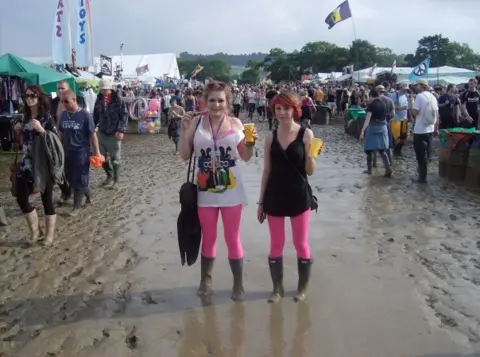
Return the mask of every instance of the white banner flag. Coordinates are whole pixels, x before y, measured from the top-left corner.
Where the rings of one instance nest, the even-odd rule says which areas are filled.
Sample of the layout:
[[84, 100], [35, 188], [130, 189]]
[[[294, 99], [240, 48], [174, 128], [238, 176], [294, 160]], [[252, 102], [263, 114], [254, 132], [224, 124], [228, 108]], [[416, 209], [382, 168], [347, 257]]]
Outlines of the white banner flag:
[[71, 37], [69, 4], [69, 0], [58, 0], [55, 13], [52, 47], [52, 56], [55, 64], [67, 64], [71, 63]]
[[93, 63], [93, 46], [91, 26], [91, 19], [90, 0], [75, 0], [77, 4], [75, 17], [76, 31], [75, 43], [76, 57], [76, 67], [90, 67]]

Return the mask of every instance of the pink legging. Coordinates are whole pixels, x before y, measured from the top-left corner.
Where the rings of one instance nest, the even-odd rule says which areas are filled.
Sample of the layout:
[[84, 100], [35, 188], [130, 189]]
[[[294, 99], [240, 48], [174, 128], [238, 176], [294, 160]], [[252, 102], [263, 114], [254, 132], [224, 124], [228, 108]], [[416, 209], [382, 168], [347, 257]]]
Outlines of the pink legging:
[[240, 239], [240, 224], [243, 205], [238, 205], [231, 207], [198, 207], [198, 213], [202, 231], [202, 246], [201, 251], [203, 256], [207, 258], [212, 258], [216, 257], [217, 224], [219, 212], [221, 212], [224, 231], [225, 240], [227, 247], [229, 259], [238, 259], [243, 258], [243, 248]]
[[[309, 221], [311, 212], [310, 208], [304, 212], [294, 217], [290, 217], [294, 247], [295, 247], [298, 258], [305, 259], [311, 259], [311, 254], [308, 240], [309, 228]], [[286, 238], [285, 229], [285, 217], [281, 217], [267, 216], [270, 233], [270, 258], [278, 258], [283, 256], [284, 247]]]

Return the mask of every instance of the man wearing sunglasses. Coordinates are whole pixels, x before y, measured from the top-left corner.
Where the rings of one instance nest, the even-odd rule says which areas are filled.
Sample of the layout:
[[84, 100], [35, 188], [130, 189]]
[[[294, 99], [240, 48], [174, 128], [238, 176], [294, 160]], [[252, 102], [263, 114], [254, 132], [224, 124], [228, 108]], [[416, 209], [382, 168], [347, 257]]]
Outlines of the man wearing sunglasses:
[[102, 165], [107, 175], [106, 179], [101, 186], [109, 186], [114, 189], [119, 181], [121, 150], [121, 146], [126, 128], [127, 118], [128, 113], [126, 105], [118, 93], [113, 90], [113, 82], [106, 79], [102, 79], [99, 84], [100, 92], [95, 103], [93, 116], [95, 124], [98, 129], [101, 154], [105, 157], [106, 161]]

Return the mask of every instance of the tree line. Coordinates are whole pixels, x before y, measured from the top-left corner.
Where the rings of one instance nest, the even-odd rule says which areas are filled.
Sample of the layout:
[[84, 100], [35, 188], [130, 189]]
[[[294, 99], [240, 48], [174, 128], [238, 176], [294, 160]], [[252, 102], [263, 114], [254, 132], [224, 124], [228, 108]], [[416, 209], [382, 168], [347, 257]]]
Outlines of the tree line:
[[[475, 52], [469, 45], [450, 40], [450, 39], [439, 34], [423, 37], [418, 41], [418, 45], [414, 53], [406, 54], [396, 54], [390, 48], [378, 47], [368, 41], [359, 39], [353, 41], [349, 47], [342, 47], [325, 41], [309, 42], [300, 49], [292, 52], [287, 52], [279, 48], [273, 48], [266, 54], [257, 53], [248, 55], [237, 55], [217, 54], [208, 56], [196, 55], [181, 56], [178, 60], [180, 72], [188, 77], [198, 63], [204, 66], [204, 70], [198, 74], [197, 79], [213, 78], [225, 81], [236, 80], [240, 83], [258, 83], [263, 75], [269, 73], [271, 79], [276, 82], [283, 80], [297, 80], [305, 73], [322, 73], [341, 72], [344, 67], [351, 65], [356, 69], [372, 68], [375, 64], [379, 67], [391, 67], [395, 60], [397, 66], [414, 67], [426, 58], [431, 57], [431, 67], [448, 66], [464, 68], [472, 70], [480, 70], [480, 54]], [[231, 75], [229, 67], [238, 65], [240, 59], [245, 60], [246, 70], [239, 75]], [[229, 59], [236, 59], [230, 63]]]

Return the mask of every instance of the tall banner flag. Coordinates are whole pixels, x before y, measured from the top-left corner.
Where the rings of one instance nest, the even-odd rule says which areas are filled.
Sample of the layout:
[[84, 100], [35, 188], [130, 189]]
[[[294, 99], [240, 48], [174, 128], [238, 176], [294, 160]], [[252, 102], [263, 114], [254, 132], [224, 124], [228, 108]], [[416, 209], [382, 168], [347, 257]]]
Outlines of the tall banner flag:
[[77, 67], [90, 67], [93, 63], [93, 46], [91, 26], [91, 19], [90, 0], [73, 0], [77, 3], [75, 16], [76, 30], [75, 47], [77, 55]]
[[192, 78], [194, 77], [204, 69], [204, 67], [199, 64], [198, 64], [192, 72], [191, 77]]
[[415, 80], [421, 79], [428, 78], [428, 74], [430, 65], [430, 57], [428, 57], [418, 65], [414, 68], [409, 76], [409, 81], [412, 82], [417, 81]]
[[334, 10], [326, 17], [325, 22], [328, 26], [329, 24], [329, 29], [333, 28], [336, 24], [345, 20], [352, 17], [352, 13], [349, 4], [348, 0], [346, 0], [343, 2]]
[[368, 77], [372, 77], [375, 70], [377, 66], [376, 62], [374, 65], [375, 66], [372, 66], [368, 73]]
[[71, 60], [71, 42], [70, 15], [69, 0], [58, 0], [55, 13], [54, 26], [53, 30], [52, 53], [53, 60], [55, 64], [69, 64]]
[[396, 69], [396, 61], [395, 59], [392, 65], [391, 72], [392, 75], [395, 71]]
[[136, 68], [136, 72], [137, 76], [143, 75], [144, 74], [148, 72], [149, 72], [149, 67], [147, 63], [146, 65], [139, 67]]
[[112, 76], [113, 75], [112, 58], [104, 55], [100, 54], [100, 72], [104, 75], [108, 76]]

